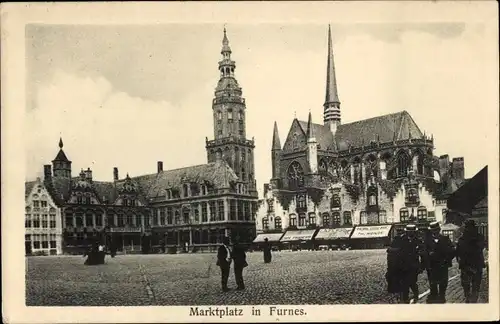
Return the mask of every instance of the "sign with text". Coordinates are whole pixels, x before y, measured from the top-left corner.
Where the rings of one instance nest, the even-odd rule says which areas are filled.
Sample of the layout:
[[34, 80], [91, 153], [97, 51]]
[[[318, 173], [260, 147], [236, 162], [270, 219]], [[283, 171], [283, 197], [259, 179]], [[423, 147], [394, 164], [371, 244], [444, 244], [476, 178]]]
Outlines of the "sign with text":
[[287, 231], [283, 237], [280, 241], [284, 242], [289, 241], [296, 241], [311, 240], [313, 235], [314, 235], [315, 230], [300, 230], [298, 231]]
[[349, 228], [334, 228], [320, 229], [315, 239], [318, 240], [327, 240], [340, 239], [344, 239], [349, 238], [350, 235], [353, 229], [352, 227], [347, 227]]
[[378, 226], [357, 226], [354, 231], [350, 239], [372, 238], [379, 238], [388, 237], [389, 233], [391, 229], [392, 225], [382, 225]]
[[141, 227], [119, 227], [115, 228], [110, 228], [109, 232], [110, 231], [112, 233], [140, 233], [141, 231]]

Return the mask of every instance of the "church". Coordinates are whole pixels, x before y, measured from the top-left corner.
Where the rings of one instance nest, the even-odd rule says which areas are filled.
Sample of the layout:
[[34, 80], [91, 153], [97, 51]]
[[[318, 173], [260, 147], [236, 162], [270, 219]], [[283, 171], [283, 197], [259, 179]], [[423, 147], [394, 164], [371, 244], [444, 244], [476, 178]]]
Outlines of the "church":
[[26, 220], [26, 251], [37, 250], [40, 244], [49, 249], [46, 237], [41, 244], [39, 231], [32, 226], [41, 226], [39, 221], [31, 222], [32, 218], [39, 219], [40, 210], [32, 208], [33, 204], [38, 205], [39, 194], [32, 193], [33, 188], [46, 190], [45, 200], [50, 200], [50, 215], [59, 215], [61, 221], [53, 232], [58, 234], [58, 243], [49, 244], [59, 253], [67, 253], [85, 246], [90, 238], [104, 238], [112, 241], [119, 250], [136, 251], [141, 249], [141, 242], [146, 237], [154, 244], [163, 243], [176, 251], [192, 252], [198, 249], [209, 248], [220, 241], [224, 235], [244, 242], [251, 242], [255, 235], [255, 216], [258, 201], [254, 165], [254, 139], [247, 139], [245, 98], [235, 76], [236, 63], [231, 58], [232, 51], [224, 28], [221, 53], [222, 57], [218, 64], [220, 76], [212, 103], [214, 130], [214, 139], [205, 141], [208, 163], [171, 170], [163, 170], [163, 161], [157, 162], [155, 171], [142, 175], [120, 177], [118, 167], [113, 168], [113, 181], [107, 182], [94, 179], [90, 168], [81, 171], [77, 177], [73, 176], [72, 163], [63, 148], [65, 143], [60, 139], [58, 152], [52, 163], [44, 166], [44, 180], [26, 182]]
[[[352, 236], [356, 236], [356, 227], [368, 233], [372, 225], [386, 237], [393, 228], [399, 231], [407, 222], [413, 222], [422, 227], [435, 220], [445, 223], [446, 217], [446, 197], [464, 182], [464, 161], [462, 157], [450, 159], [448, 155], [434, 156], [434, 138], [423, 133], [408, 111], [403, 111], [342, 124], [341, 103], [337, 87], [331, 32], [329, 26], [326, 74], [326, 93], [323, 109], [323, 124], [314, 123], [310, 111], [307, 121], [294, 119], [282, 146], [278, 132], [278, 124], [274, 124], [271, 152], [272, 162], [272, 177], [269, 184], [264, 184], [264, 197], [261, 201], [257, 218], [257, 232], [277, 241], [285, 233], [280, 241], [304, 241], [321, 236], [320, 232], [335, 228], [353, 229]], [[360, 238], [369, 237], [361, 233]]]

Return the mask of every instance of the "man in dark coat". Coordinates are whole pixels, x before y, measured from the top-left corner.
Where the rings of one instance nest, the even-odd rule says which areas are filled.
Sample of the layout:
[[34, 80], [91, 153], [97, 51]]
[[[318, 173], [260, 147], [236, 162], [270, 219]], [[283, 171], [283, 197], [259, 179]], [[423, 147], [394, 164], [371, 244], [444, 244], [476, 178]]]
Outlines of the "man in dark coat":
[[217, 257], [217, 261], [216, 265], [220, 267], [221, 271], [221, 279], [222, 289], [224, 292], [229, 291], [227, 284], [230, 271], [231, 257], [231, 251], [229, 247], [229, 240], [228, 236], [223, 238], [223, 243], [218, 249]]
[[263, 249], [264, 262], [266, 263], [270, 263], [272, 258], [271, 251], [271, 247], [268, 241], [268, 240], [267, 236], [264, 240]]
[[235, 278], [237, 286], [237, 290], [241, 290], [245, 289], [243, 277], [243, 269], [249, 265], [246, 261], [246, 255], [244, 247], [240, 244], [237, 238], [233, 247], [232, 255], [232, 259], [234, 262], [234, 270]]
[[485, 240], [483, 235], [479, 233], [474, 220], [466, 220], [464, 231], [457, 244], [456, 256], [461, 272], [461, 283], [464, 290], [464, 294], [466, 299], [466, 303], [477, 303], [478, 295], [481, 283], [483, 271], [485, 267], [485, 263], [483, 251], [485, 246]]
[[416, 301], [419, 295], [418, 287], [417, 283], [418, 275], [423, 272], [424, 265], [422, 256], [423, 256], [424, 243], [417, 237], [417, 229], [415, 225], [410, 224], [406, 226], [404, 234], [395, 238], [388, 250], [388, 270], [387, 274], [388, 288], [389, 292], [400, 293], [400, 298], [402, 303], [410, 303], [409, 290], [411, 289]]
[[446, 303], [446, 291], [448, 284], [448, 268], [452, 266], [452, 261], [455, 255], [455, 250], [448, 236], [440, 234], [441, 229], [438, 222], [432, 222], [429, 226], [429, 234], [426, 240], [426, 265], [430, 288], [430, 293], [427, 300], [427, 303]]

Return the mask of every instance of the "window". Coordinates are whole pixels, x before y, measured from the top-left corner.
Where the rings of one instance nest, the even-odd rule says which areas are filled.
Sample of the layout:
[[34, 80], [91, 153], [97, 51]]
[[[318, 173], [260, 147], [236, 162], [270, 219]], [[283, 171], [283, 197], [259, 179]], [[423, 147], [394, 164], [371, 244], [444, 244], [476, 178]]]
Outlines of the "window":
[[52, 249], [56, 248], [56, 235], [54, 234], [50, 234], [50, 248]]
[[327, 213], [323, 213], [322, 217], [323, 219], [323, 226], [326, 227], [330, 227], [331, 223], [330, 225], [330, 215]]
[[276, 218], [275, 216], [275, 229], [282, 229], [282, 224], [281, 217], [277, 216]]
[[333, 214], [332, 212], [333, 224], [335, 226], [340, 226], [341, 224], [340, 212], [334, 212]]
[[287, 176], [290, 188], [291, 187], [302, 187], [304, 184], [304, 174], [303, 170], [301, 166], [298, 162], [294, 161], [290, 165], [287, 172]]
[[25, 228], [31, 228], [31, 216], [30, 214], [26, 214], [25, 217]]
[[50, 228], [56, 228], [56, 215], [54, 214], [50, 214], [50, 220], [49, 218], [50, 224]]
[[135, 218], [133, 214], [128, 214], [127, 217], [127, 225], [129, 226], [133, 226], [134, 218]]
[[42, 236], [42, 248], [44, 249], [48, 249], [49, 244], [48, 240], [48, 236], [49, 235], [45, 234], [40, 235]]
[[304, 213], [300, 213], [302, 214], [299, 214], [299, 226], [306, 226], [306, 215]]
[[336, 194], [334, 194], [331, 199], [331, 208], [340, 208], [341, 206], [341, 204], [340, 195]]
[[447, 209], [443, 209], [442, 212], [442, 217], [443, 221], [446, 221], [446, 216], [447, 218], [448, 211]]
[[34, 234], [33, 237], [33, 248], [36, 249], [40, 249], [41, 246], [40, 241], [40, 235], [38, 234]]
[[297, 198], [297, 208], [300, 209], [305, 209], [306, 207], [306, 200], [305, 195], [298, 195]]
[[117, 217], [117, 226], [120, 227], [124, 227], [124, 216], [120, 214], [118, 214]]
[[344, 221], [344, 225], [352, 225], [352, 219], [351, 212], [349, 211], [344, 211], [343, 215]]
[[200, 220], [199, 209], [199, 205], [195, 204], [197, 205], [194, 205], [194, 220], [197, 224]]
[[95, 226], [102, 227], [103, 225], [103, 219], [102, 214], [96, 214], [95, 219], [95, 224], [96, 222]]
[[174, 215], [174, 224], [180, 224], [180, 214], [179, 210], [175, 210]]
[[34, 214], [33, 221], [33, 227], [36, 228], [40, 228], [40, 215], [38, 214]]
[[109, 213], [107, 216], [107, 224], [112, 227], [116, 226], [115, 219], [115, 215], [113, 213]]
[[89, 227], [93, 227], [93, 215], [91, 214], [86, 214], [85, 218], [86, 222], [86, 226]]
[[242, 111], [238, 111], [238, 114], [239, 120], [243, 120], [244, 116], [244, 113]]
[[267, 207], [268, 207], [267, 209], [268, 213], [272, 213], [274, 210], [274, 203], [273, 199], [269, 199], [267, 202]]
[[238, 201], [238, 220], [242, 220], [244, 219], [243, 212], [244, 212], [243, 207], [243, 203], [242, 201]]
[[207, 204], [208, 203], [204, 202], [202, 204], [202, 222], [206, 222], [208, 221]]
[[236, 208], [236, 201], [234, 200], [229, 200], [230, 206], [230, 215], [229, 215], [231, 220], [236, 220], [237, 213]]
[[142, 215], [138, 214], [135, 217], [135, 226], [138, 227], [142, 227]]
[[222, 112], [221, 111], [217, 111], [217, 118], [218, 120], [222, 120]]
[[189, 197], [189, 193], [188, 186], [189, 188], [188, 184], [183, 184], [183, 196], [185, 197]]
[[379, 222], [380, 224], [384, 224], [387, 223], [387, 214], [385, 210], [380, 210], [379, 213]]
[[159, 222], [160, 226], [164, 226], [165, 224], [166, 219], [165, 218], [165, 208], [160, 208], [160, 215]]
[[264, 217], [262, 221], [263, 225], [263, 230], [269, 230], [269, 224], [268, 219], [266, 216], [265, 219]]
[[365, 211], [361, 211], [360, 214], [360, 222], [362, 225], [366, 225], [367, 223], [367, 215]]
[[228, 109], [227, 114], [228, 112], [228, 120], [232, 121], [233, 117], [233, 114], [232, 109]]
[[210, 203], [209, 201], [210, 215], [210, 221], [215, 221], [216, 219], [216, 207], [215, 202], [211, 201]]
[[190, 222], [190, 209], [186, 208], [183, 208], [183, 223], [185, 224], [189, 224]]
[[417, 215], [418, 221], [423, 221], [427, 220], [427, 211], [426, 207], [422, 206], [417, 208]]
[[310, 213], [309, 216], [309, 225], [314, 225], [315, 227], [316, 223], [316, 215], [314, 213]]
[[82, 197], [81, 196], [77, 196], [77, 202], [78, 204], [82, 204]]
[[244, 201], [244, 219], [248, 221], [249, 219], [250, 221], [250, 203], [248, 201]]
[[42, 199], [41, 204], [42, 209], [43, 207], [47, 207], [47, 201], [43, 201]]
[[397, 175], [398, 177], [402, 177], [407, 176], [408, 169], [409, 165], [408, 156], [404, 153], [400, 153], [397, 158]]
[[[165, 213], [165, 209], [166, 210], [166, 218], [167, 216], [166, 223], [168, 224], [172, 224], [173, 222], [173, 212], [172, 207], [161, 208], [160, 214], [163, 210], [163, 213]], [[161, 225], [165, 225], [165, 220], [164, 218]]]
[[369, 206], [376, 206], [377, 202], [376, 204], [376, 195], [372, 193], [372, 194], [369, 195], [369, 197], [368, 202]]
[[219, 200], [218, 203], [218, 220], [224, 220], [225, 217], [224, 216], [225, 211], [224, 208], [224, 202], [223, 200]]
[[37, 208], [38, 206], [39, 208], [39, 201], [35, 200], [33, 202], [33, 207]]
[[149, 227], [150, 225], [150, 219], [149, 215], [146, 215], [144, 218], [144, 225], [145, 227]]
[[322, 159], [323, 160], [320, 160], [318, 167], [318, 173], [323, 176], [326, 176], [328, 173], [328, 169], [326, 161]]
[[290, 217], [290, 226], [295, 227], [297, 226], [297, 219], [295, 214], [291, 214]]
[[409, 220], [409, 212], [407, 208], [404, 208], [400, 209], [400, 221], [401, 223], [408, 222]]

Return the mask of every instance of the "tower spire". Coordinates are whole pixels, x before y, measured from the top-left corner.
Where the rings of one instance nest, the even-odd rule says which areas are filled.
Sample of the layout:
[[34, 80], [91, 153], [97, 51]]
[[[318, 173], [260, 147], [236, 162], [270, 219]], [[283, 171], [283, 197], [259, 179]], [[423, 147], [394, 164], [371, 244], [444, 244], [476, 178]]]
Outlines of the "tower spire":
[[273, 135], [272, 144], [272, 150], [281, 150], [281, 146], [280, 141], [277, 124], [276, 120], [274, 123]]
[[329, 24], [328, 31], [328, 44], [327, 65], [326, 88], [325, 100], [324, 107], [324, 121], [325, 125], [335, 124], [335, 126], [339, 125], [341, 120], [340, 109], [340, 101], [338, 95], [334, 61], [333, 52], [332, 38], [331, 33], [331, 28]]
[[315, 142], [315, 137], [313, 125], [312, 120], [312, 115], [310, 111], [309, 111], [307, 129], [307, 136], [308, 142]]
[[60, 149], [64, 148], [63, 147], [63, 141], [61, 136], [60, 138], [59, 145]]

